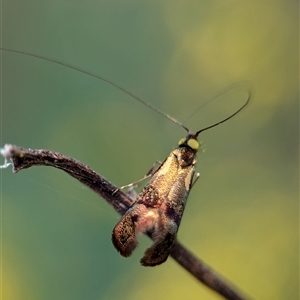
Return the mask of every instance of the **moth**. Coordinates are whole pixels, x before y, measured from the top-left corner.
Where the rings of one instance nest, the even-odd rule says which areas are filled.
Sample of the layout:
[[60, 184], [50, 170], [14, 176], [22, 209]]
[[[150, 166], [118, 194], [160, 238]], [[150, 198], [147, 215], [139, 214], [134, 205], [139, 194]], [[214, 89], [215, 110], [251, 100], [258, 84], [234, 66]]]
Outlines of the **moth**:
[[186, 137], [179, 140], [177, 148], [173, 150], [160, 166], [153, 174], [149, 183], [145, 186], [137, 197], [134, 203], [123, 216], [114, 228], [112, 234], [112, 241], [115, 247], [122, 256], [126, 257], [130, 256], [138, 244], [137, 237], [140, 233], [146, 232], [150, 235], [154, 242], [151, 247], [147, 249], [143, 257], [140, 261], [143, 266], [155, 266], [161, 264], [167, 260], [176, 237], [186, 204], [189, 193], [199, 174], [195, 173], [195, 168], [197, 163], [196, 156], [200, 147], [198, 141], [198, 135], [202, 132], [218, 125], [230, 119], [244, 108], [248, 103], [250, 99], [250, 94], [245, 104], [234, 113], [225, 119], [219, 122], [193, 133], [181, 123], [168, 115], [164, 115], [185, 129], [188, 133]]
[[123, 256], [127, 257], [131, 255], [133, 251], [137, 246], [137, 237], [138, 233], [149, 232], [154, 242], [152, 246], [146, 250], [144, 257], [140, 260], [143, 266], [156, 266], [166, 261], [168, 257], [177, 233], [191, 187], [195, 176], [196, 156], [199, 146], [196, 135], [189, 134], [185, 139], [180, 140], [178, 148], [174, 149], [152, 176], [151, 180], [143, 189], [132, 206], [125, 214], [118, 223], [113, 230], [112, 237], [112, 241], [115, 247]]
[[115, 247], [122, 256], [126, 257], [130, 256], [138, 244], [137, 238], [140, 233], [148, 233], [153, 240], [152, 246], [147, 249], [141, 261], [142, 266], [155, 266], [161, 264], [167, 260], [176, 237], [186, 204], [189, 193], [192, 187], [199, 175], [195, 173], [195, 169], [197, 162], [196, 156], [199, 149], [198, 136], [201, 132], [210, 129], [223, 123], [230, 119], [237, 114], [249, 103], [251, 97], [251, 93], [248, 89], [248, 97], [245, 103], [236, 111], [228, 117], [214, 124], [193, 133], [185, 126], [175, 118], [159, 110], [122, 87], [103, 77], [62, 62], [42, 56], [26, 52], [2, 48], [1, 50], [30, 56], [64, 66], [86, 74], [99, 79], [126, 93], [139, 102], [165, 117], [185, 129], [187, 133], [186, 137], [179, 140], [178, 145], [152, 174], [149, 182], [138, 195], [135, 201], [114, 228], [112, 234], [112, 242]]

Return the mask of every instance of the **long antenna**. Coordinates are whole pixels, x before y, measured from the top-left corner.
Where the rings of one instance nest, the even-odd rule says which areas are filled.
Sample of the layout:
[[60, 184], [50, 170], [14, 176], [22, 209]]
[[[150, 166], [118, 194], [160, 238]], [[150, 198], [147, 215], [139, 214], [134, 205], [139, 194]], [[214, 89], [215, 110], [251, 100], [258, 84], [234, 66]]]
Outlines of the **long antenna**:
[[187, 127], [185, 126], [179, 121], [173, 117], [166, 113], [160, 110], [153, 106], [149, 103], [143, 100], [134, 94], [110, 80], [106, 78], [101, 76], [72, 65], [58, 60], [35, 54], [24, 51], [14, 50], [8, 48], [4, 48], [0, 47], [1, 50], [9, 52], [16, 53], [36, 58], [53, 63], [66, 67], [85, 74], [90, 76], [101, 80], [109, 84], [122, 91], [144, 105], [148, 107], [159, 114], [172, 121], [183, 128], [188, 132], [189, 131]]
[[214, 124], [204, 128], [196, 132], [196, 136], [197, 136], [202, 132], [217, 126], [225, 122], [233, 117], [237, 114], [249, 103], [251, 96], [251, 90], [248, 90], [248, 97], [246, 102], [236, 111], [232, 114], [226, 118]]
[[[0, 50], [29, 56], [36, 58], [53, 63], [66, 67], [85, 74], [92, 77], [96, 78], [109, 84], [122, 91], [144, 105], [178, 125], [185, 129], [189, 133], [190, 133], [189, 129], [179, 121], [177, 119], [153, 106], [149, 103], [143, 100], [131, 92], [113, 82], [113, 81], [101, 76], [72, 65], [55, 59], [48, 58], [48, 57], [35, 54], [24, 51], [15, 50], [7, 48], [0, 47]], [[196, 137], [202, 132], [209, 129], [217, 126], [225, 122], [230, 119], [237, 114], [248, 104], [251, 97], [251, 92], [249, 89], [248, 92], [249, 94], [247, 100], [244, 105], [231, 115], [221, 121], [200, 130], [195, 133]]]

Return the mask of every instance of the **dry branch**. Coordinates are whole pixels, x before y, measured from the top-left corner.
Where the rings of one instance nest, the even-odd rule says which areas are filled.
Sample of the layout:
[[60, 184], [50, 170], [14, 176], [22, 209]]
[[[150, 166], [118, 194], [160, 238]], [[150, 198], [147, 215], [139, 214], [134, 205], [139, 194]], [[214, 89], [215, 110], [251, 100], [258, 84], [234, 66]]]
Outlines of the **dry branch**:
[[[5, 164], [1, 167], [3, 168], [8, 166], [7, 160], [10, 160], [13, 167], [13, 172], [16, 173], [23, 169], [29, 168], [33, 166], [49, 166], [61, 169], [87, 186], [107, 201], [121, 215], [125, 213], [132, 204], [133, 200], [111, 183], [98, 174], [89, 167], [74, 159], [53, 151], [45, 150], [27, 149], [21, 148], [11, 145], [5, 145], [1, 152], [5, 159]], [[198, 280], [227, 299], [234, 300], [246, 299], [236, 291], [208, 266], [197, 258], [177, 240], [174, 244], [170, 256]]]

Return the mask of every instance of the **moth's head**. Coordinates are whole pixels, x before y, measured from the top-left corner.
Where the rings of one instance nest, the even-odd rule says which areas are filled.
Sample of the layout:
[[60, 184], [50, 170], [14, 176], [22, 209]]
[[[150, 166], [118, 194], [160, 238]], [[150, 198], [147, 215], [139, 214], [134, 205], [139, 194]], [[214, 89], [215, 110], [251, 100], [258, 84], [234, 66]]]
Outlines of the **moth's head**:
[[178, 146], [181, 147], [187, 147], [191, 149], [195, 152], [196, 152], [200, 149], [200, 145], [197, 139], [198, 138], [198, 134], [190, 134], [190, 133], [185, 137], [180, 139], [178, 143]]

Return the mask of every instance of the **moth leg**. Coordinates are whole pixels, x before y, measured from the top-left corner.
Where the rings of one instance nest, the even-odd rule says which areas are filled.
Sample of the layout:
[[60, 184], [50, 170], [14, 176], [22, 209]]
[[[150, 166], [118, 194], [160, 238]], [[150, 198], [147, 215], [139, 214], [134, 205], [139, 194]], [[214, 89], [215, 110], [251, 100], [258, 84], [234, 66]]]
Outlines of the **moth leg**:
[[146, 174], [145, 176], [140, 179], [136, 181], [126, 185], [121, 186], [119, 189], [121, 190], [125, 188], [130, 188], [138, 186], [139, 183], [153, 176], [153, 175], [158, 169], [161, 166], [162, 162], [157, 160]]
[[134, 186], [130, 187], [129, 187], [126, 193], [126, 194], [131, 200], [135, 202], [137, 198], [138, 195], [136, 191]]
[[194, 174], [190, 189], [192, 189], [192, 188], [194, 185], [198, 180], [200, 176], [200, 173], [198, 172]]
[[146, 174], [145, 176], [138, 180], [126, 185], [121, 186], [119, 189], [121, 190], [126, 188], [130, 188], [133, 187], [138, 186], [139, 183], [151, 177], [153, 175], [151, 174]]
[[145, 176], [138, 180], [126, 185], [124, 185], [114, 191], [112, 195], [114, 195], [117, 191], [122, 190], [126, 188], [128, 188], [128, 191], [126, 193], [130, 198], [134, 200], [134, 198], [137, 198], [132, 195], [135, 195], [136, 197], [137, 193], [136, 194], [135, 189], [139, 184], [139, 183], [151, 177], [153, 175], [151, 174], [146, 174]]
[[162, 162], [158, 160], [156, 160], [156, 161], [150, 169], [146, 174], [146, 175], [150, 175], [152, 176], [158, 169], [162, 164]]

